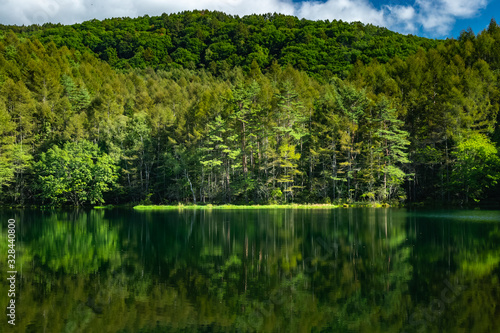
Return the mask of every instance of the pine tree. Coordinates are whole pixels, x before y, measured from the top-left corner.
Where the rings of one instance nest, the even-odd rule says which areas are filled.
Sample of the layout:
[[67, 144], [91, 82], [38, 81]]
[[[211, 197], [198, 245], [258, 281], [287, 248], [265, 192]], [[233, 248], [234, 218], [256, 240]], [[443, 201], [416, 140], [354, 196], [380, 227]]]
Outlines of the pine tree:
[[302, 187], [295, 184], [295, 176], [302, 174], [298, 167], [298, 161], [301, 155], [295, 152], [296, 146], [300, 144], [303, 137], [307, 134], [305, 126], [307, 119], [301, 112], [303, 108], [302, 104], [298, 99], [298, 95], [294, 90], [290, 81], [285, 81], [276, 97], [277, 99], [277, 109], [276, 116], [277, 126], [273, 127], [276, 133], [276, 143], [277, 151], [275, 164], [279, 167], [277, 181], [285, 195], [285, 202], [289, 195], [293, 201], [294, 189], [298, 189]]
[[347, 181], [347, 197], [351, 202], [355, 197], [355, 192], [357, 184], [352, 184], [356, 178], [357, 166], [356, 158], [360, 152], [360, 143], [358, 140], [359, 122], [364, 112], [368, 105], [368, 100], [364, 90], [358, 90], [353, 86], [346, 84], [337, 81], [335, 94], [337, 107], [344, 119], [345, 125], [341, 127], [341, 133], [340, 140], [341, 148], [345, 155], [345, 162], [338, 164], [344, 168]]
[[[407, 132], [401, 129], [405, 123], [396, 117], [396, 109], [392, 108], [387, 99], [382, 99], [377, 106], [378, 119], [375, 120], [380, 123], [375, 135], [379, 142], [379, 148], [376, 150], [383, 155], [382, 162], [381, 171], [383, 175], [383, 180], [379, 191], [381, 200], [384, 201], [390, 200], [394, 194], [398, 194], [401, 186], [407, 176], [401, 168], [403, 164], [409, 163], [408, 156], [406, 151], [409, 144]], [[400, 194], [399, 200], [405, 199], [404, 195]]]

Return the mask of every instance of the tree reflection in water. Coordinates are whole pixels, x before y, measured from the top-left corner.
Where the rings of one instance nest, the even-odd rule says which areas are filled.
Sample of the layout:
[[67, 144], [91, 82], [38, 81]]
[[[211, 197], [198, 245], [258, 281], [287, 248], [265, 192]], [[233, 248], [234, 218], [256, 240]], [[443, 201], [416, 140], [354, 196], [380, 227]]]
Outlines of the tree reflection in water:
[[[500, 254], [500, 235], [496, 211], [468, 211], [426, 212], [395, 209], [277, 210], [193, 210], [158, 212], [137, 212], [116, 209], [108, 211], [93, 210], [73, 212], [5, 211], [1, 213], [3, 220], [14, 217], [19, 223], [17, 233], [17, 259], [19, 291], [16, 299], [18, 320], [15, 329], [21, 332], [150, 332], [198, 330], [236, 331], [296, 331], [415, 332], [424, 329], [429, 332], [491, 332], [500, 325], [496, 308], [500, 293], [498, 285]], [[446, 302], [442, 310], [438, 303], [445, 285], [443, 281], [468, 286], [451, 302]], [[7, 253], [7, 229], [1, 230], [0, 252]], [[1, 300], [6, 301], [7, 283], [2, 280]], [[5, 261], [0, 261], [0, 271], [6, 271]], [[3, 332], [8, 324], [2, 320], [0, 327]]]

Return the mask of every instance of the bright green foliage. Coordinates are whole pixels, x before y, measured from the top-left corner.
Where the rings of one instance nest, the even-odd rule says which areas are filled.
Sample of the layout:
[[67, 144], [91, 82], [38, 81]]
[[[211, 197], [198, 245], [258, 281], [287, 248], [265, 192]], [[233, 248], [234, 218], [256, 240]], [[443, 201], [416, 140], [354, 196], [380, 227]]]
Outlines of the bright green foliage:
[[238, 135], [233, 134], [228, 128], [225, 121], [218, 115], [215, 120], [207, 125], [208, 131], [207, 141], [204, 148], [200, 148], [201, 156], [200, 161], [202, 167], [203, 180], [206, 179], [207, 185], [204, 187], [206, 191], [203, 196], [213, 200], [222, 187], [224, 199], [230, 203], [232, 194], [231, 187], [231, 178], [235, 171], [241, 168], [241, 163], [239, 163], [241, 153], [241, 149], [237, 148]]
[[12, 155], [12, 165], [14, 173], [14, 177], [12, 185], [8, 189], [7, 194], [14, 202], [23, 204], [25, 201], [27, 196], [27, 192], [31, 190], [31, 186], [34, 186], [30, 182], [32, 181], [31, 176], [32, 169], [31, 171], [33, 157], [28, 150], [27, 147], [20, 144], [15, 144], [13, 148]]
[[97, 218], [102, 218], [102, 214], [92, 211], [90, 216], [80, 215], [78, 219], [73, 220], [69, 219], [60, 221], [55, 214], [50, 222], [45, 224], [40, 228], [41, 234], [35, 241], [33, 245], [36, 249], [42, 263], [55, 272], [64, 272], [69, 274], [82, 275], [95, 273], [103, 262], [116, 263], [117, 240], [118, 236], [117, 231], [105, 223], [96, 223]]
[[452, 173], [453, 186], [459, 191], [455, 194], [466, 203], [470, 199], [477, 201], [481, 199], [485, 189], [495, 186], [500, 178], [500, 159], [498, 155], [498, 150], [484, 134], [473, 133], [469, 137], [459, 141], [453, 155], [456, 159], [456, 163]]
[[116, 178], [116, 167], [111, 159], [107, 154], [101, 153], [96, 145], [87, 141], [82, 141], [78, 142], [69, 142], [64, 145], [62, 149], [55, 145], [46, 152], [41, 154], [40, 159], [35, 165], [35, 169], [38, 175], [37, 179], [40, 196], [44, 202], [52, 204], [59, 204], [69, 202], [77, 206], [86, 203], [103, 203], [103, 193], [109, 191]]
[[374, 150], [382, 155], [381, 162], [381, 171], [383, 175], [382, 185], [379, 191], [381, 200], [384, 201], [390, 199], [397, 192], [407, 176], [399, 166], [409, 162], [406, 151], [407, 147], [410, 143], [408, 140], [408, 132], [401, 129], [405, 123], [396, 117], [396, 110], [391, 108], [387, 100], [383, 99], [377, 106], [378, 119], [374, 120], [380, 124], [375, 133], [375, 138], [379, 143], [379, 148]]
[[354, 86], [342, 84], [339, 84], [336, 89], [335, 95], [337, 106], [344, 120], [344, 125], [341, 129], [340, 142], [341, 149], [345, 160], [339, 164], [346, 176], [347, 186], [347, 195], [350, 201], [356, 196], [355, 191], [352, 187], [352, 183], [356, 173], [357, 165], [357, 158], [360, 152], [361, 143], [358, 138], [359, 134], [359, 124], [363, 117], [365, 110], [369, 107], [369, 102], [363, 90], [357, 90]]
[[463, 34], [459, 41], [449, 40], [435, 48], [427, 51], [421, 49], [404, 60], [396, 58], [383, 65], [375, 62], [367, 66], [359, 65], [352, 73], [350, 79], [354, 81], [358, 87], [366, 88], [370, 97], [391, 97], [391, 103], [397, 108], [397, 117], [405, 122], [401, 129], [409, 132], [409, 137], [407, 173], [412, 175], [407, 184], [407, 198], [412, 201], [426, 199], [453, 202], [462, 201], [452, 191], [452, 179], [451, 175], [455, 162], [451, 155], [453, 144], [474, 133], [493, 134], [492, 138], [498, 138], [499, 85], [498, 85], [499, 55], [494, 46], [500, 39], [497, 23], [493, 20], [488, 29], [476, 36], [470, 31]]
[[[83, 53], [89, 50], [118, 69], [137, 68], [150, 68], [169, 69], [180, 67], [191, 69], [208, 68], [214, 73], [221, 74], [237, 66], [248, 68], [254, 61], [262, 68], [267, 67], [274, 59], [282, 65], [291, 65], [310, 74], [329, 76], [334, 73], [345, 77], [357, 60], [367, 64], [373, 57], [384, 63], [395, 56], [405, 57], [415, 52], [420, 47], [427, 48], [439, 45], [440, 41], [427, 39], [415, 36], [405, 36], [370, 24], [350, 23], [339, 21], [311, 21], [281, 14], [250, 15], [242, 17], [228, 15], [220, 12], [196, 11], [174, 14], [164, 14], [156, 17], [122, 18], [89, 21], [69, 26], [47, 24], [24, 29], [23, 34], [40, 40], [44, 43], [53, 42], [59, 47], [65, 46]], [[22, 31], [20, 27], [12, 26], [0, 26], [2, 30]], [[15, 48], [7, 53], [10, 59], [15, 56]]]
[[2, 95], [5, 96], [5, 107], [12, 121], [16, 127], [16, 143], [28, 143], [32, 137], [31, 135], [34, 128], [35, 102], [31, 97], [31, 93], [26, 86], [24, 82], [20, 80], [16, 82], [9, 78], [0, 88]]
[[293, 184], [296, 182], [294, 180], [295, 176], [300, 175], [301, 173], [298, 168], [298, 162], [301, 156], [300, 153], [295, 153], [295, 146], [288, 143], [288, 139], [285, 139], [282, 143], [279, 148], [279, 166], [282, 170], [282, 172], [277, 180], [277, 181], [283, 189], [282, 191], [285, 195], [285, 201], [287, 198], [287, 196], [291, 196], [293, 201], [294, 190], [301, 187]]
[[238, 154], [241, 158], [241, 164], [242, 174], [236, 182], [233, 182], [233, 191], [235, 195], [240, 195], [248, 199], [249, 192], [255, 189], [255, 182], [254, 178], [258, 170], [256, 170], [256, 161], [258, 161], [258, 148], [259, 138], [262, 133], [262, 125], [259, 120], [263, 108], [257, 102], [258, 97], [261, 88], [255, 80], [245, 87], [241, 82], [232, 90], [232, 98], [230, 101], [234, 108], [234, 112], [230, 116], [233, 130], [239, 143]]
[[151, 132], [151, 128], [147, 122], [145, 113], [139, 113], [130, 118], [125, 129], [126, 133], [124, 138], [125, 148], [122, 155], [122, 165], [124, 178], [126, 177], [129, 190], [138, 199], [149, 193], [151, 174], [151, 168], [155, 162], [153, 152]]
[[13, 134], [14, 124], [11, 122], [9, 114], [6, 111], [4, 107], [0, 103], [0, 193], [3, 186], [9, 184], [12, 180], [14, 176], [14, 168], [12, 162], [13, 143], [14, 139]]
[[61, 79], [61, 83], [64, 88], [64, 95], [67, 96], [73, 108], [77, 113], [87, 108], [90, 104], [90, 97], [88, 92], [85, 87], [78, 88], [73, 81], [72, 78], [64, 74]]
[[278, 103], [277, 118], [277, 124], [274, 128], [277, 134], [277, 140], [276, 145], [278, 150], [275, 162], [278, 166], [277, 181], [281, 188], [282, 193], [285, 195], [285, 202], [289, 196], [293, 199], [295, 189], [301, 188], [295, 184], [295, 178], [302, 173], [298, 167], [298, 162], [302, 154], [296, 152], [296, 148], [301, 144], [303, 139], [308, 134], [304, 128], [305, 118], [302, 113], [303, 105], [298, 100], [298, 95], [294, 90], [290, 82], [286, 80], [276, 97]]
[[[477, 35], [465, 34], [460, 40], [436, 41], [396, 34], [370, 26], [337, 22], [313, 22], [277, 14], [234, 17], [222, 13], [194, 11], [152, 18], [96, 20], [69, 27], [54, 25], [11, 28], [17, 32], [1, 32], [9, 27], [0, 26], [0, 169], [1, 202], [14, 204], [61, 203], [81, 204], [97, 200], [98, 196], [82, 199], [78, 185], [63, 195], [62, 177], [50, 179], [55, 185], [42, 191], [39, 180], [51, 174], [41, 167], [41, 156], [64, 155], [59, 151], [48, 154], [49, 147], [82, 142], [93, 142], [120, 167], [112, 193], [113, 204], [132, 202], [171, 204], [194, 202], [221, 204], [225, 203], [316, 202], [341, 204], [347, 201], [445, 201], [458, 203], [466, 199], [457, 184], [458, 171], [463, 163], [454, 153], [456, 144], [472, 134], [481, 133], [495, 146], [500, 140], [499, 119], [500, 91], [499, 87], [500, 53], [494, 48], [500, 41], [499, 27], [493, 22], [488, 30]], [[482, 195], [494, 198], [500, 188], [492, 184]]]

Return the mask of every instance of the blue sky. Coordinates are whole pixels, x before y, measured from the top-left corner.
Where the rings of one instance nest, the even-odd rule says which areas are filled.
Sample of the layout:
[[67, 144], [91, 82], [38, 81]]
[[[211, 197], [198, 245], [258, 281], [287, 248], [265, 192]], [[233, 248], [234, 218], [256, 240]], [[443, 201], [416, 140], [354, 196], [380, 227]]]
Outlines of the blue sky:
[[487, 27], [492, 17], [500, 11], [500, 0], [413, 0], [409, 1], [397, 0], [325, 0], [311, 1], [289, 0], [126, 0], [0, 0], [0, 24], [30, 25], [34, 23], [41, 24], [47, 22], [70, 24], [77, 23], [95, 18], [100, 19], [115, 17], [135, 17], [147, 14], [151, 16], [195, 9], [204, 9], [217, 10], [241, 16], [254, 13], [278, 12], [314, 20], [321, 19], [338, 19], [349, 22], [359, 21], [385, 27], [398, 32], [434, 38], [458, 37], [461, 31], [470, 27], [477, 33]]
[[500, 25], [500, 1], [496, 1], [490, 1], [485, 9], [480, 11], [478, 14], [468, 19], [463, 19], [457, 20], [452, 31], [452, 36], [456, 38], [459, 36], [460, 32], [470, 26], [476, 34], [487, 28], [492, 18], [495, 18]]
[[[476, 34], [487, 28], [492, 18], [495, 18], [499, 24], [500, 22], [500, 0], [490, 0], [485, 2], [485, 7], [480, 7], [469, 16], [465, 17], [461, 16], [455, 16], [455, 21], [452, 25], [448, 33], [436, 37], [434, 30], [425, 31], [422, 26], [418, 29], [419, 31], [415, 34], [427, 37], [435, 37], [442, 38], [451, 37], [458, 38], [462, 30], [466, 30], [470, 26]], [[381, 8], [385, 5], [403, 5], [414, 4], [414, 1], [391, 0], [387, 1], [375, 0], [371, 2], [377, 8]], [[475, 0], [470, 0], [471, 3], [475, 3]]]

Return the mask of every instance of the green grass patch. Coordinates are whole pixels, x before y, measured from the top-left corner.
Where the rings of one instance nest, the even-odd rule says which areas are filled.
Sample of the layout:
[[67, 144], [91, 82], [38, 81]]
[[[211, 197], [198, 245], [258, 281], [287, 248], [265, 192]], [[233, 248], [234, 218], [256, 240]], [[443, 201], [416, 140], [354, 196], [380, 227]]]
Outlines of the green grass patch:
[[94, 206], [93, 209], [110, 209], [114, 208], [114, 206], [110, 204], [111, 205], [101, 206]]
[[329, 204], [295, 204], [273, 205], [232, 205], [228, 204], [224, 205], [214, 205], [210, 204], [206, 205], [181, 205], [140, 205], [132, 207], [136, 210], [144, 211], [159, 210], [165, 210], [188, 209], [222, 209], [226, 210], [235, 209], [329, 209], [338, 208], [341, 206]]

